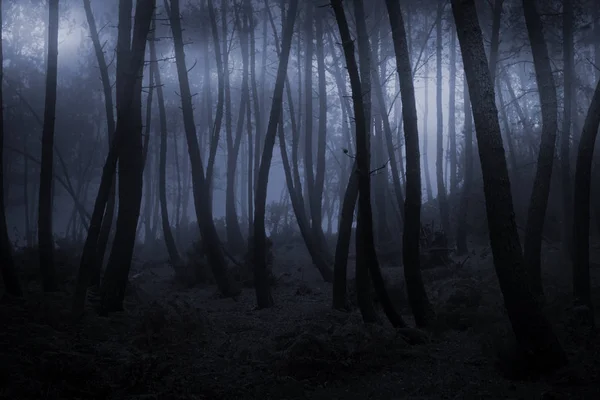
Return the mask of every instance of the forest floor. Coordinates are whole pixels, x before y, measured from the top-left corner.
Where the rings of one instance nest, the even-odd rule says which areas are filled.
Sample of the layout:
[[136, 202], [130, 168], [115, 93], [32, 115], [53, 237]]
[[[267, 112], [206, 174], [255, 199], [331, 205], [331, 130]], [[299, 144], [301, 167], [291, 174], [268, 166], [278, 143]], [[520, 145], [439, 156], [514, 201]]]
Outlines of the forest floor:
[[[405, 399], [600, 399], [600, 334], [581, 325], [569, 294], [570, 272], [561, 267], [556, 249], [546, 249], [544, 256], [548, 313], [568, 353], [571, 364], [551, 376], [527, 381], [507, 379], [505, 364], [512, 336], [494, 273], [489, 248], [479, 247], [464, 264], [425, 270], [424, 279], [442, 325], [432, 333], [408, 330], [399, 335], [382, 317], [382, 325], [364, 326], [358, 311], [347, 313], [331, 310], [331, 287], [322, 283], [302, 248], [289, 247], [276, 249], [274, 269], [280, 281], [273, 293], [276, 305], [272, 309], [256, 310], [254, 291], [246, 288], [236, 300], [219, 298], [214, 287], [184, 288], [173, 283], [171, 268], [160, 264], [137, 266], [131, 278], [133, 289], [126, 298], [125, 311], [102, 318], [94, 313], [92, 303], [84, 319], [73, 324], [68, 315], [72, 297], [68, 290], [43, 295], [34, 280], [27, 286], [28, 295], [22, 300], [5, 300], [0, 306], [0, 399], [10, 399]], [[395, 303], [410, 324], [414, 324], [405, 302], [401, 268], [385, 268], [385, 275]], [[594, 263], [592, 270], [594, 300], [600, 309], [600, 268]], [[595, 248], [594, 261], [600, 261], [600, 249]]]

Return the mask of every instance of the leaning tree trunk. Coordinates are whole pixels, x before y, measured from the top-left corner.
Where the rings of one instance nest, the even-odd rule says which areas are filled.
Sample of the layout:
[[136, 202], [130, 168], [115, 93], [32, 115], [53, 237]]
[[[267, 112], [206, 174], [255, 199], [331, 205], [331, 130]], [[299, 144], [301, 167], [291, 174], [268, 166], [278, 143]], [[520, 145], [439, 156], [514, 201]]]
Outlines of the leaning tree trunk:
[[[138, 0], [132, 43], [131, 56], [127, 62], [118, 60], [117, 67], [121, 73], [118, 76], [123, 86], [117, 85], [117, 124], [112, 143], [103, 168], [100, 185], [95, 202], [91, 220], [80, 263], [73, 300], [73, 313], [76, 318], [81, 316], [84, 310], [87, 290], [92, 274], [96, 267], [96, 249], [106, 207], [114, 181], [117, 164], [125, 137], [130, 133], [124, 124], [119, 124], [119, 120], [130, 114], [134, 104], [134, 92], [137, 83], [135, 79], [122, 79], [128, 76], [133, 77], [137, 76], [143, 65], [145, 53], [145, 46], [156, 0]], [[123, 29], [129, 32], [130, 28], [125, 25]], [[128, 44], [123, 40], [122, 47]], [[122, 23], [127, 25], [128, 18]], [[122, 58], [128, 54], [127, 50]]]
[[[133, 88], [132, 103], [128, 114], [118, 113], [117, 122], [126, 133], [121, 144], [119, 159], [118, 186], [118, 193], [119, 205], [117, 213], [116, 231], [106, 270], [101, 283], [101, 301], [100, 310], [103, 314], [122, 310], [137, 234], [137, 230], [143, 191], [143, 160], [142, 91], [143, 67], [137, 73], [125, 78], [136, 80]], [[118, 47], [124, 50], [118, 55], [122, 57], [124, 62], [129, 62], [132, 57], [133, 52], [139, 50], [133, 48], [130, 37], [132, 24], [128, 23], [125, 29], [119, 29]], [[132, 0], [121, 0], [119, 12], [119, 25], [126, 19], [131, 19]], [[138, 2], [135, 10], [137, 19], [139, 13], [145, 16], [140, 7], [144, 6], [144, 2]], [[138, 48], [145, 53], [146, 41]]]
[[598, 81], [591, 104], [589, 108], [580, 139], [576, 164], [574, 197], [573, 222], [574, 255], [573, 260], [573, 289], [576, 299], [590, 309], [589, 314], [593, 320], [592, 303], [590, 289], [590, 267], [589, 256], [590, 234], [590, 211], [591, 177], [594, 147], [600, 123], [600, 81]]
[[163, 236], [171, 264], [174, 267], [176, 274], [181, 263], [181, 259], [174, 239], [169, 221], [166, 191], [166, 172], [167, 150], [167, 121], [161, 75], [157, 63], [157, 58], [154, 37], [154, 31], [152, 31], [149, 38], [150, 56], [150, 62], [151, 76], [155, 77], [152, 84], [156, 86], [159, 114], [160, 143], [159, 160], [159, 178], [158, 187]]
[[572, 214], [573, 206], [570, 157], [571, 126], [575, 107], [574, 64], [573, 23], [574, 19], [573, 10], [573, 2], [570, 0], [563, 0], [563, 51], [564, 65], [563, 80], [564, 84], [563, 107], [563, 116], [561, 137], [560, 144], [560, 154], [562, 202], [562, 245], [565, 261], [573, 258], [573, 237], [571, 236]]
[[[361, 244], [368, 240], [375, 241], [373, 233], [369, 236], [369, 229], [373, 231], [373, 221], [366, 216], [364, 209], [361, 214], [360, 203], [362, 197], [369, 196], [369, 212], [372, 212], [370, 201], [370, 175], [369, 178], [368, 189], [365, 193], [363, 181], [362, 195], [360, 193], [361, 181], [360, 172], [370, 174], [370, 140], [366, 139], [366, 147], [362, 149], [365, 159], [362, 171], [358, 170], [362, 167], [358, 163], [358, 134], [367, 138], [371, 138], [371, 123], [372, 119], [371, 106], [371, 53], [364, 9], [362, 0], [353, 0], [355, 14], [359, 62], [359, 77], [361, 90], [360, 105], [363, 111], [364, 121], [360, 122], [356, 119], [357, 153], [357, 167], [352, 173], [357, 175], [357, 182], [359, 205], [359, 211], [357, 215], [356, 234], [356, 257], [355, 278], [357, 303], [365, 323], [377, 322], [377, 315], [373, 306], [373, 300], [371, 292], [371, 280], [369, 274], [368, 264], [370, 261], [366, 249]], [[353, 196], [352, 192], [347, 195]], [[366, 165], [366, 173], [364, 170]]]
[[198, 223], [208, 260], [220, 291], [225, 296], [235, 296], [239, 293], [239, 289], [233, 287], [228, 277], [227, 266], [220, 239], [217, 233], [213, 220], [212, 209], [209, 205], [210, 200], [208, 183], [205, 178], [202, 160], [197, 140], [191, 93], [185, 58], [184, 46], [180, 16], [179, 0], [171, 0], [171, 8], [168, 12], [174, 41], [176, 64], [178, 76], [183, 117], [191, 168], [194, 204]]
[[[2, 86], [3, 78], [3, 45], [2, 31], [0, 28], [0, 252], [0, 270], [6, 293], [13, 296], [22, 296], [22, 290], [19, 281], [14, 261], [12, 245], [10, 240], [6, 218], [4, 182], [4, 121], [3, 92]], [[0, 0], [0, 26], [2, 26], [2, 3]]]
[[292, 41], [293, 32], [298, 6], [298, 0], [291, 0], [283, 30], [281, 51], [272, 102], [267, 129], [264, 139], [264, 147], [261, 158], [255, 194], [254, 237], [254, 279], [258, 308], [267, 308], [273, 306], [273, 301], [268, 280], [266, 261], [266, 244], [265, 221], [268, 177], [272, 159], [274, 145], [282, 110], [283, 93]]
[[398, 0], [385, 0], [389, 16], [396, 57], [396, 67], [399, 75], [404, 126], [404, 137], [406, 149], [406, 199], [404, 203], [403, 256], [404, 271], [408, 297], [415, 319], [416, 324], [421, 327], [430, 325], [435, 316], [433, 309], [426, 294], [420, 270], [420, 253], [421, 207], [421, 182], [417, 114], [414, 87], [403, 18]]
[[370, 194], [370, 172], [368, 148], [368, 142], [369, 138], [366, 134], [366, 122], [362, 98], [363, 93], [358, 69], [354, 53], [354, 46], [341, 0], [332, 0], [331, 5], [334, 11], [341, 39], [351, 84], [356, 128], [356, 144], [357, 148], [356, 161], [357, 169], [353, 172], [358, 175], [359, 197], [358, 211], [364, 225], [363, 242], [357, 242], [357, 246], [364, 246], [365, 255], [369, 262], [369, 269], [375, 290], [381, 301], [385, 314], [394, 327], [403, 327], [407, 325], [395, 309], [387, 292], [378, 262], [374, 243], [373, 228]]
[[54, 261], [54, 248], [52, 214], [53, 159], [57, 88], [58, 35], [59, 21], [59, 0], [49, 0], [48, 47], [45, 105], [42, 139], [42, 150], [40, 172], [40, 181], [38, 211], [38, 236], [39, 258], [42, 280], [43, 291], [49, 292], [57, 290]]
[[[108, 67], [104, 56], [103, 47], [100, 41], [95, 19], [92, 10], [90, 0], [84, 0], [84, 7], [92, 41], [99, 69], [103, 90], [105, 105], [105, 110], [107, 121], [107, 130], [109, 149], [115, 130], [115, 122], [111, 83], [110, 81]], [[113, 184], [106, 210], [97, 246], [97, 251], [96, 270], [94, 271], [91, 284], [97, 287], [100, 283], [100, 276], [113, 220], [116, 201], [116, 194], [115, 185]]]
[[524, 240], [524, 254], [528, 276], [533, 293], [540, 298], [544, 297], [541, 276], [541, 253], [544, 222], [548, 203], [555, 150], [557, 127], [557, 99], [556, 88], [547, 46], [542, 29], [542, 21], [536, 9], [534, 0], [523, 0], [523, 6], [528, 35], [531, 44], [542, 115], [542, 133], [533, 188], [528, 209], [528, 215]]
[[516, 225], [510, 183], [495, 102], [493, 85], [491, 79], [483, 43], [483, 36], [479, 24], [474, 0], [452, 0], [452, 7], [473, 111], [482, 172], [490, 241], [495, 267], [506, 308], [520, 352], [533, 368], [541, 372], [553, 371], [567, 364], [566, 355], [549, 322], [544, 315], [531, 292], [524, 270], [524, 261]]
[[473, 135], [472, 116], [469, 92], [467, 81], [464, 78], [464, 87], [463, 91], [464, 95], [464, 148], [464, 177], [462, 191], [460, 197], [459, 213], [458, 215], [456, 239], [457, 255], [462, 256], [468, 252], [467, 239], [467, 228], [468, 208], [472, 185], [473, 177]]
[[443, 129], [444, 125], [442, 109], [442, 87], [443, 83], [442, 76], [442, 50], [443, 44], [442, 27], [444, 3], [438, 1], [436, 29], [437, 33], [436, 40], [436, 108], [437, 130], [436, 155], [436, 170], [437, 192], [437, 197], [440, 214], [441, 225], [444, 232], [447, 236], [450, 236], [450, 229], [449, 214], [447, 198], [443, 177], [444, 152], [443, 151]]

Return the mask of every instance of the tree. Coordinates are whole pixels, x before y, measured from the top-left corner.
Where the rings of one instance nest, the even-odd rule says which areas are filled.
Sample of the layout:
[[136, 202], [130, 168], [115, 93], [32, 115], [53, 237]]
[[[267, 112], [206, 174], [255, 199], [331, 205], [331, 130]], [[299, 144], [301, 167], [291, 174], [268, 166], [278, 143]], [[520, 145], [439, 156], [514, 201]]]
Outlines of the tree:
[[299, 0], [291, 0], [283, 28], [281, 51], [267, 129], [264, 139], [264, 146], [259, 167], [255, 198], [254, 230], [253, 234], [254, 244], [254, 279], [258, 308], [267, 308], [273, 306], [273, 301], [268, 280], [266, 262], [266, 254], [267, 256], [265, 225], [266, 204], [269, 170], [270, 170], [277, 128], [280, 121], [282, 111], [283, 93], [286, 78], [293, 33]]
[[150, 84], [156, 86], [159, 114], [160, 147], [159, 154], [159, 178], [158, 187], [163, 236], [171, 264], [177, 269], [181, 262], [181, 259], [174, 239], [169, 221], [166, 190], [166, 172], [167, 150], [167, 121], [161, 75], [157, 62], [154, 26], [151, 31], [149, 40], [150, 56], [150, 68], [153, 70], [150, 75], [154, 77], [154, 81]]
[[593, 309], [591, 297], [589, 262], [590, 228], [590, 211], [591, 177], [593, 154], [600, 122], [600, 79], [594, 93], [585, 121], [580, 139], [576, 163], [573, 205], [573, 241], [574, 245], [573, 258], [573, 290], [577, 301], [588, 307], [590, 316], [593, 324]]
[[537, 167], [528, 209], [528, 214], [524, 242], [524, 254], [529, 280], [534, 294], [539, 298], [543, 298], [543, 292], [541, 276], [541, 258], [542, 236], [549, 195], [555, 150], [557, 126], [557, 114], [558, 110], [556, 88], [547, 47], [542, 28], [542, 21], [536, 9], [535, 0], [523, 0], [523, 6], [528, 35], [531, 46], [541, 107], [542, 121], [542, 134], [537, 163]]
[[421, 196], [420, 156], [419, 151], [418, 124], [414, 86], [404, 23], [398, 0], [386, 0], [386, 5], [392, 30], [392, 36], [396, 58], [396, 68], [399, 76], [404, 126], [404, 137], [406, 149], [406, 199], [404, 203], [404, 212], [405, 216], [403, 234], [403, 264], [408, 297], [417, 326], [422, 327], [430, 325], [435, 316], [433, 309], [426, 294], [420, 270]]
[[373, 220], [371, 207], [369, 151], [369, 137], [366, 133], [366, 126], [367, 122], [362, 100], [363, 94], [359, 72], [354, 53], [354, 48], [341, 0], [332, 0], [331, 5], [335, 15], [341, 39], [351, 84], [352, 96], [356, 129], [356, 169], [354, 173], [358, 175], [359, 198], [358, 203], [358, 217], [363, 225], [362, 241], [357, 238], [357, 246], [364, 246], [365, 258], [369, 260], [369, 270], [374, 287], [383, 307], [385, 314], [394, 327], [403, 327], [407, 325], [395, 309], [389, 297], [380, 269], [375, 248], [373, 230]]
[[[135, 104], [134, 99], [134, 93], [137, 82], [137, 77], [143, 66], [145, 54], [145, 47], [156, 0], [138, 0], [133, 33], [130, 58], [117, 64], [117, 120], [116, 129], [105, 161], [90, 223], [82, 254], [76, 282], [76, 287], [73, 299], [73, 315], [76, 319], [84, 313], [87, 288], [96, 266], [96, 248], [102, 225], [105, 210], [108, 202], [115, 177], [117, 164], [125, 137], [129, 132], [125, 124], [119, 122], [129, 115]], [[127, 29], [126, 21], [121, 21], [120, 28]], [[124, 13], [126, 16], [126, 4], [122, 4]], [[122, 285], [126, 286], [126, 274], [125, 281]], [[121, 45], [127, 44], [124, 40]], [[122, 53], [121, 58], [127, 55]], [[125, 20], [130, 21], [129, 16]]]
[[503, 296], [506, 309], [515, 335], [519, 350], [536, 370], [543, 372], [553, 371], [567, 364], [566, 355], [546, 317], [544, 316], [531, 292], [524, 270], [524, 261], [516, 225], [510, 183], [495, 102], [493, 86], [483, 44], [483, 36], [479, 24], [474, 0], [452, 0], [452, 6], [473, 113], [481, 165], [489, 233], [494, 264]]
[[[108, 143], [110, 147], [115, 130], [114, 108], [112, 90], [108, 68], [104, 55], [103, 49], [92, 10], [90, 0], [83, 0], [83, 4], [98, 65], [102, 84], [105, 104], [105, 110], [107, 122]], [[103, 263], [113, 220], [116, 200], [116, 193], [114, 181], [106, 208], [105, 214], [99, 236], [97, 246], [97, 255], [91, 283], [95, 286], [100, 285], [101, 270]]]
[[58, 50], [59, 0], [49, 0], [48, 5], [49, 10], [48, 35], [48, 49], [46, 83], [44, 119], [42, 137], [42, 147], [38, 211], [38, 242], [43, 291], [49, 292], [57, 290], [55, 278], [54, 253], [54, 245], [52, 215], [53, 161], [56, 108]]
[[[0, 29], [0, 271], [3, 280], [6, 293], [13, 296], [22, 296], [22, 291], [17, 274], [13, 256], [13, 251], [9, 236], [6, 218], [4, 175], [4, 150], [5, 146], [4, 131], [4, 114], [3, 91], [3, 61], [3, 46], [2, 29]], [[2, 26], [2, 1], [0, 1], [0, 26]]]
[[444, 2], [438, 2], [437, 10], [436, 43], [436, 112], [437, 124], [436, 169], [437, 193], [437, 197], [442, 227], [446, 235], [450, 235], [450, 226], [448, 205], [446, 191], [444, 183], [443, 167], [444, 163], [443, 140], [443, 129], [444, 125], [442, 107], [442, 54], [443, 42], [442, 29]]
[[[126, 69], [136, 51], [145, 52], [148, 32], [154, 6], [154, 0], [138, 1], [135, 10], [135, 23], [145, 35], [138, 43], [131, 42], [131, 26], [132, 0], [121, 0], [119, 4], [119, 26], [117, 42], [117, 130], [123, 129], [123, 137], [119, 151], [118, 208], [115, 234], [106, 269], [101, 284], [101, 301], [100, 310], [102, 314], [122, 310], [136, 239], [143, 189], [144, 156], [143, 152], [142, 117], [142, 66], [135, 72]], [[124, 92], [125, 87], [119, 87], [119, 72], [121, 72], [121, 84], [134, 79], [130, 104], [124, 104], [129, 95]], [[142, 7], [152, 7], [150, 13]], [[119, 112], [119, 107], [122, 111], [127, 108], [127, 113]], [[134, 39], [136, 38], [134, 25]]]
[[190, 86], [186, 64], [179, 7], [179, 0], [172, 0], [170, 8], [168, 0], [164, 0], [169, 17], [174, 43], [176, 64], [178, 77], [184, 125], [191, 168], [193, 191], [193, 196], [197, 219], [208, 261], [220, 291], [225, 296], [234, 296], [239, 293], [239, 289], [233, 287], [228, 277], [226, 260], [223, 253], [222, 244], [218, 236], [213, 219], [212, 209], [209, 205], [211, 200], [208, 185], [204, 173], [204, 169], [197, 139]]

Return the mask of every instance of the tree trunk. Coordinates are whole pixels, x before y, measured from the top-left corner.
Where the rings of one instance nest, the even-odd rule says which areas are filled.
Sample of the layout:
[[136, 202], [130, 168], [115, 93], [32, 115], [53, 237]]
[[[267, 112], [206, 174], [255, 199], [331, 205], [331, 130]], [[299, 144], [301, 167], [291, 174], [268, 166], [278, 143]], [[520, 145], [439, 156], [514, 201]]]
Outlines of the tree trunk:
[[456, 63], [456, 36], [454, 27], [452, 25], [451, 30], [451, 39], [449, 51], [450, 52], [449, 91], [449, 111], [448, 122], [449, 148], [450, 170], [450, 193], [456, 196], [458, 183], [457, 168], [457, 157], [456, 134], [456, 119], [455, 115], [456, 111], [456, 76], [457, 72]]
[[427, 198], [427, 202], [431, 202], [433, 200], [433, 196], [429, 169], [428, 146], [428, 138], [429, 134], [428, 132], [429, 98], [429, 63], [425, 61], [424, 70], [424, 96], [423, 137], [423, 166], [425, 178], [425, 182]]
[[[10, 295], [19, 297], [23, 294], [18, 277], [13, 255], [12, 245], [10, 240], [6, 218], [4, 168], [4, 123], [3, 90], [2, 86], [3, 78], [3, 42], [2, 31], [0, 28], [0, 270], [6, 293]], [[0, 0], [0, 26], [2, 26], [2, 3]], [[25, 208], [29, 207], [26, 202]], [[25, 191], [28, 191], [26, 186]]]
[[[206, 173], [207, 189], [209, 192], [209, 202], [208, 206], [212, 209], [213, 173], [220, 135], [222, 121], [224, 113], [225, 91], [225, 67], [222, 58], [218, 31], [216, 23], [216, 17], [212, 0], [208, 0], [208, 7], [215, 54], [218, 80], [218, 95], [216, 112], [214, 124], [211, 136], [211, 143], [207, 165]], [[226, 24], [225, 19], [222, 24]]]
[[456, 239], [457, 255], [461, 256], [466, 255], [468, 251], [467, 240], [467, 225], [469, 199], [471, 194], [473, 177], [473, 133], [471, 105], [467, 80], [464, 78], [464, 103], [463, 107], [464, 111], [464, 177], [463, 186], [460, 199]]
[[366, 126], [367, 122], [363, 105], [363, 91], [354, 52], [354, 47], [341, 0], [332, 0], [331, 5], [334, 11], [341, 39], [351, 84], [356, 128], [356, 143], [357, 147], [356, 162], [357, 169], [353, 172], [358, 175], [359, 197], [358, 201], [359, 213], [363, 227], [362, 242], [360, 242], [357, 234], [357, 246], [364, 246], [365, 257], [369, 260], [369, 271], [377, 294], [381, 301], [385, 314], [394, 327], [403, 327], [407, 325], [395, 309], [388, 295], [378, 262], [373, 235], [373, 225], [370, 194], [370, 172], [368, 146], [369, 138], [366, 133]]
[[[121, 146], [119, 160], [118, 191], [119, 203], [115, 235], [107, 266], [101, 285], [102, 295], [100, 309], [102, 314], [122, 310], [137, 234], [137, 230], [143, 191], [143, 159], [142, 94], [143, 66], [132, 75], [123, 78], [135, 80], [130, 108], [127, 114], [117, 112], [117, 123], [125, 132]], [[131, 16], [132, 4], [131, 0], [121, 0], [119, 10], [118, 53], [124, 63], [129, 62], [134, 52], [141, 51], [145, 52], [147, 33], [142, 44], [135, 48], [131, 41]], [[138, 1], [136, 8], [136, 23], [138, 23], [139, 14], [150, 19], [140, 8], [149, 5]], [[124, 97], [124, 93], [117, 94], [117, 108]], [[145, 27], [146, 21], [142, 20]]]
[[473, 112], [482, 171], [490, 242], [496, 271], [507, 311], [521, 354], [525, 355], [524, 359], [540, 372], [550, 372], [567, 364], [566, 356], [549, 322], [543, 314], [530, 290], [524, 269], [524, 260], [518, 235], [513, 206], [510, 184], [495, 102], [493, 86], [483, 44], [483, 36], [479, 24], [474, 0], [452, 0], [452, 6]]
[[52, 212], [53, 161], [56, 108], [57, 86], [58, 35], [59, 23], [59, 0], [49, 0], [48, 49], [45, 103], [44, 119], [42, 137], [42, 150], [40, 172], [40, 181], [38, 211], [38, 234], [39, 258], [42, 280], [42, 285], [45, 292], [51, 292], [57, 290], [54, 261], [54, 246]]
[[155, 45], [154, 30], [152, 30], [149, 40], [150, 56], [150, 64], [151, 74], [154, 78], [152, 85], [156, 86], [159, 114], [160, 142], [159, 169], [159, 176], [158, 189], [160, 201], [160, 208], [163, 234], [165, 243], [171, 264], [175, 269], [175, 273], [182, 262], [172, 233], [168, 215], [166, 189], [166, 172], [167, 150], [167, 121], [161, 76], [158, 64]]
[[209, 205], [210, 199], [209, 192], [197, 139], [188, 73], [185, 61], [185, 56], [179, 8], [179, 0], [171, 0], [172, 9], [168, 11], [174, 42], [177, 71], [178, 73], [184, 124], [191, 167], [194, 203], [198, 223], [209, 264], [220, 291], [224, 296], [231, 297], [239, 294], [239, 288], [234, 288], [229, 280], [226, 261], [223, 252], [222, 245], [213, 221], [212, 209]]
[[293, 30], [298, 6], [298, 0], [291, 0], [283, 28], [281, 51], [272, 102], [267, 129], [264, 139], [264, 149], [262, 153], [256, 188], [255, 198], [254, 233], [253, 237], [254, 243], [254, 279], [258, 308], [267, 308], [273, 306], [273, 301], [268, 280], [266, 261], [267, 250], [266, 245], [265, 222], [268, 177], [271, 164], [275, 139], [282, 112], [283, 93], [292, 41]]
[[[115, 133], [103, 168], [101, 180], [94, 206], [89, 228], [82, 255], [76, 283], [76, 287], [73, 299], [73, 314], [77, 318], [84, 312], [87, 287], [96, 268], [96, 250], [104, 214], [115, 176], [117, 162], [126, 137], [129, 133], [127, 125], [118, 123], [130, 114], [134, 106], [134, 91], [137, 84], [136, 78], [143, 65], [145, 52], [145, 46], [155, 4], [155, 0], [139, 0], [136, 8], [135, 25], [133, 34], [131, 58], [117, 62], [118, 73], [117, 96], [117, 123]], [[120, 29], [128, 31], [127, 38], [129, 35], [130, 17], [120, 21]], [[124, 40], [121, 47], [130, 46]], [[121, 58], [126, 57], [129, 51], [122, 53]]]
[[573, 192], [571, 177], [570, 154], [571, 125], [575, 107], [574, 86], [573, 81], [574, 75], [573, 12], [573, 1], [563, 0], [563, 53], [564, 63], [563, 82], [564, 86], [562, 132], [561, 131], [560, 150], [561, 184], [562, 196], [562, 227], [563, 227], [561, 243], [565, 261], [573, 259], [573, 238], [571, 234], [573, 202], [572, 196]]
[[443, 131], [444, 125], [442, 109], [442, 87], [443, 83], [442, 76], [442, 50], [443, 44], [442, 27], [444, 3], [438, 1], [437, 12], [437, 24], [436, 29], [437, 33], [436, 40], [436, 108], [437, 126], [436, 169], [437, 197], [440, 214], [441, 226], [448, 238], [451, 236], [450, 231], [449, 214], [446, 191], [443, 178], [444, 151], [443, 153]]
[[592, 326], [593, 322], [593, 308], [591, 299], [589, 250], [590, 240], [590, 210], [591, 176], [594, 147], [600, 123], [600, 80], [596, 87], [585, 121], [579, 144], [576, 165], [574, 186], [573, 231], [574, 244], [573, 271], [573, 290], [577, 301], [588, 307]]
[[404, 125], [404, 137], [406, 149], [406, 199], [404, 203], [404, 213], [406, 217], [403, 232], [403, 258], [404, 272], [409, 302], [414, 315], [417, 326], [422, 327], [429, 326], [433, 321], [435, 314], [425, 291], [420, 269], [421, 196], [421, 182], [417, 114], [414, 87], [403, 18], [398, 0], [386, 0], [396, 57], [396, 67], [399, 75]]
[[530, 200], [524, 242], [524, 254], [528, 276], [534, 295], [543, 298], [543, 291], [541, 275], [541, 254], [543, 230], [549, 195], [555, 150], [557, 126], [557, 101], [556, 88], [547, 47], [542, 30], [542, 22], [535, 5], [534, 0], [523, 0], [523, 6], [528, 35], [531, 44], [542, 115], [542, 133], [533, 188]]

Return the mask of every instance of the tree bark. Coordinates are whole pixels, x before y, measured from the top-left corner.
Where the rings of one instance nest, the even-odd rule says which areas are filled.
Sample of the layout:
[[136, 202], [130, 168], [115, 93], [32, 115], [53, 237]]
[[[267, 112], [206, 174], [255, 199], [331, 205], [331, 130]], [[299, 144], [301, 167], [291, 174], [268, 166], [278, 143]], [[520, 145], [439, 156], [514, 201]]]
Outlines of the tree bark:
[[549, 322], [543, 314], [530, 290], [524, 271], [524, 260], [517, 231], [510, 184], [495, 102], [494, 90], [483, 44], [483, 36], [479, 24], [474, 0], [452, 0], [452, 7], [473, 111], [482, 172], [490, 241], [495, 267], [507, 311], [520, 352], [533, 368], [541, 372], [549, 372], [564, 366], [567, 362], [566, 355]]
[[600, 80], [596, 87], [585, 121], [579, 144], [576, 165], [574, 186], [573, 231], [574, 244], [573, 259], [573, 291], [577, 301], [589, 307], [592, 326], [593, 324], [593, 307], [591, 298], [589, 250], [590, 240], [590, 211], [591, 175], [594, 149], [597, 135], [600, 124]]
[[[138, 4], [135, 19], [135, 25], [133, 34], [131, 55], [127, 61], [123, 60], [117, 63], [118, 70], [117, 79], [122, 86], [117, 85], [117, 123], [115, 133], [105, 162], [99, 187], [82, 255], [76, 283], [76, 287], [73, 299], [73, 315], [77, 318], [81, 316], [84, 311], [87, 288], [95, 268], [97, 244], [107, 203], [115, 175], [117, 163], [126, 136], [129, 132], [125, 124], [118, 122], [129, 115], [134, 105], [134, 91], [137, 83], [136, 78], [143, 65], [145, 52], [145, 46], [155, 5], [155, 0], [138, 0]], [[130, 18], [126, 18], [127, 21], [119, 21], [124, 23], [123, 31], [130, 25]], [[123, 41], [122, 48], [128, 43]], [[127, 52], [120, 57], [126, 57]]]
[[335, 15], [341, 39], [351, 84], [356, 128], [356, 143], [357, 147], [356, 162], [357, 168], [354, 173], [358, 175], [359, 197], [358, 202], [359, 214], [363, 224], [362, 243], [357, 239], [357, 246], [364, 246], [365, 256], [369, 261], [369, 270], [374, 287], [383, 307], [385, 314], [394, 327], [403, 327], [407, 325], [395, 309], [388, 295], [379, 265], [375, 248], [373, 234], [373, 225], [370, 194], [370, 172], [368, 148], [368, 142], [369, 138], [366, 133], [366, 126], [367, 122], [363, 105], [363, 90], [361, 84], [359, 72], [354, 53], [354, 47], [341, 0], [332, 0], [331, 5]]
[[543, 298], [543, 289], [541, 275], [541, 254], [543, 230], [549, 195], [555, 150], [557, 126], [557, 114], [558, 110], [556, 88], [547, 47], [542, 30], [542, 21], [536, 9], [534, 0], [523, 0], [523, 6], [528, 35], [531, 46], [541, 107], [542, 121], [542, 133], [533, 188], [528, 209], [528, 214], [524, 242], [524, 255], [529, 279], [534, 295]]
[[435, 314], [425, 291], [420, 269], [420, 242], [421, 220], [421, 182], [417, 114], [413, 79], [403, 18], [398, 0], [386, 0], [396, 58], [396, 67], [399, 75], [404, 125], [404, 138], [406, 149], [406, 199], [404, 203], [404, 212], [405, 216], [403, 234], [403, 265], [408, 297], [417, 326], [422, 327], [429, 326], [433, 321]]
[[264, 139], [264, 147], [261, 158], [255, 196], [254, 235], [254, 278], [258, 309], [273, 306], [273, 300], [268, 281], [266, 261], [267, 250], [266, 245], [265, 222], [268, 177], [271, 164], [275, 139], [282, 112], [283, 93], [287, 71], [294, 27], [298, 5], [298, 0], [291, 0], [283, 28], [281, 51], [272, 102], [267, 129]]
[[57, 291], [57, 286], [55, 274], [52, 205], [54, 134], [55, 130], [57, 83], [58, 42], [59, 16], [59, 0], [49, 0], [48, 4], [49, 10], [48, 35], [48, 50], [46, 84], [44, 119], [42, 137], [42, 152], [41, 157], [39, 199], [38, 206], [38, 233], [39, 258], [42, 280], [42, 285], [45, 292]]
[[223, 253], [222, 244], [216, 230], [213, 219], [212, 209], [209, 205], [210, 197], [201, 156], [197, 140], [192, 101], [192, 97], [186, 64], [180, 16], [179, 0], [172, 0], [169, 16], [174, 43], [177, 71], [178, 75], [183, 117], [191, 168], [194, 203], [198, 223], [209, 264], [220, 291], [226, 297], [236, 296], [239, 292], [239, 288], [233, 287], [228, 277], [226, 260]]
[[[6, 218], [4, 168], [4, 123], [3, 90], [2, 86], [4, 75], [3, 60], [3, 39], [2, 31], [0, 28], [0, 270], [6, 293], [10, 295], [19, 297], [23, 295], [14, 260], [12, 245], [10, 240]], [[2, 3], [0, 0], [0, 26], [2, 26]], [[29, 207], [26, 202], [25, 208]], [[27, 186], [24, 190], [27, 191]]]

